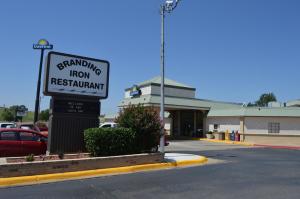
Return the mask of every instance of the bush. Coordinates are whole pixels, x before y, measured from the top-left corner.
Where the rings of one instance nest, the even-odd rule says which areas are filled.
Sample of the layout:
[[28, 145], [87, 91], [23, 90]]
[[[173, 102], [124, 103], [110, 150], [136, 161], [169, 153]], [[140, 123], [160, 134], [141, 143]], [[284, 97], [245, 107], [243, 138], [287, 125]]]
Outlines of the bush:
[[35, 160], [34, 155], [35, 154], [29, 154], [29, 155], [25, 157], [25, 159], [27, 162], [31, 162]]
[[39, 114], [39, 120], [44, 121], [48, 121], [49, 119], [49, 109], [45, 109], [47, 110], [42, 110]]
[[1, 116], [1, 120], [8, 121], [14, 121], [15, 117], [14, 118], [14, 113], [9, 109], [6, 108], [2, 111]]
[[120, 127], [128, 128], [132, 129], [135, 134], [135, 152], [140, 152], [151, 151], [151, 149], [155, 147], [159, 144], [160, 132], [162, 128], [161, 121], [158, 112], [152, 107], [145, 107], [141, 105], [135, 106], [131, 105], [120, 112], [119, 116], [116, 121]]
[[134, 143], [134, 133], [131, 129], [123, 128], [92, 128], [84, 131], [84, 138], [86, 146], [87, 151], [93, 156], [100, 156], [121, 155], [130, 154], [134, 153], [133, 147]]

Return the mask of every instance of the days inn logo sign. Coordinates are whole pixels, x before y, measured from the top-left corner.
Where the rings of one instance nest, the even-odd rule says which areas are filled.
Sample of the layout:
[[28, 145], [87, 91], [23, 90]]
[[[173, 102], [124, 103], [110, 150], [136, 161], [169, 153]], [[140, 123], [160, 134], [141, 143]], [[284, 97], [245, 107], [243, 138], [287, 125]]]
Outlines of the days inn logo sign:
[[45, 75], [44, 92], [45, 95], [73, 95], [88, 96], [95, 97], [103, 99], [107, 98], [108, 94], [109, 72], [109, 63], [108, 61], [85, 57], [67, 54], [56, 52], [48, 52], [46, 71]]
[[50, 45], [48, 41], [45, 39], [40, 39], [37, 44], [33, 44], [33, 49], [49, 49], [47, 50], [53, 49], [53, 45]]

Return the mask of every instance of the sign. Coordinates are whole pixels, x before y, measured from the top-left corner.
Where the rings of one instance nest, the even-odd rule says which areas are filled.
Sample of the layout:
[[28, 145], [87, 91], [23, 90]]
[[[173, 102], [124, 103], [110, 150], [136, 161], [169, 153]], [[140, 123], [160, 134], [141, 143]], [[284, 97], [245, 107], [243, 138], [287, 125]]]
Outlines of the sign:
[[33, 49], [49, 49], [47, 50], [53, 49], [53, 45], [50, 45], [48, 41], [45, 39], [40, 39], [38, 42], [38, 44], [33, 44]]
[[99, 102], [95, 101], [91, 102], [87, 101], [69, 100], [65, 100], [59, 99], [60, 100], [55, 100], [55, 102], [53, 105], [53, 113], [69, 113], [88, 114], [92, 114], [99, 115], [100, 113], [100, 109]]
[[108, 94], [109, 72], [109, 63], [108, 61], [85, 57], [67, 54], [56, 52], [49, 52], [48, 54], [46, 70], [45, 76], [44, 91], [44, 95], [65, 95], [88, 96], [95, 97], [103, 99], [107, 98]]
[[19, 106], [16, 108], [16, 116], [21, 117], [25, 117], [27, 115], [28, 109], [23, 105]]
[[25, 117], [27, 115], [27, 111], [17, 111], [16, 114], [17, 117]]
[[136, 85], [134, 85], [131, 90], [130, 92], [130, 96], [135, 97], [140, 96], [141, 95], [141, 91], [139, 87]]

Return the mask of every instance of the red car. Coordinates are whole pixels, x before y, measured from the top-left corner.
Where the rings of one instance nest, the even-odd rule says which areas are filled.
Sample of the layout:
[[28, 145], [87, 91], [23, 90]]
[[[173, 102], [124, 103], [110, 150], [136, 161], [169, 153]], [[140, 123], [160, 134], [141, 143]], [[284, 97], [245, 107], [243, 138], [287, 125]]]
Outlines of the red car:
[[12, 128], [8, 129], [0, 128], [0, 157], [19, 156], [26, 156], [30, 154], [38, 155], [43, 154], [45, 154], [47, 149], [47, 137], [37, 132], [30, 130], [20, 129], [16, 128]]

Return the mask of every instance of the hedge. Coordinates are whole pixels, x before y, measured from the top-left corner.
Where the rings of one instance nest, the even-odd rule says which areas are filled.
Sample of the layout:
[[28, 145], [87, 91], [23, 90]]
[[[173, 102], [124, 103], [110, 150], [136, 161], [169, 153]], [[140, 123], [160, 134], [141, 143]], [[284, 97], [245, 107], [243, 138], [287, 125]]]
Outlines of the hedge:
[[100, 156], [121, 155], [130, 154], [134, 153], [135, 134], [131, 129], [127, 128], [92, 128], [84, 131], [84, 138], [86, 146], [87, 151], [93, 156]]

